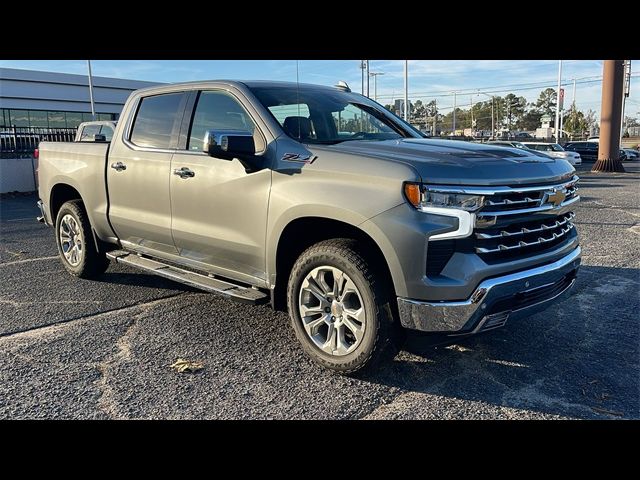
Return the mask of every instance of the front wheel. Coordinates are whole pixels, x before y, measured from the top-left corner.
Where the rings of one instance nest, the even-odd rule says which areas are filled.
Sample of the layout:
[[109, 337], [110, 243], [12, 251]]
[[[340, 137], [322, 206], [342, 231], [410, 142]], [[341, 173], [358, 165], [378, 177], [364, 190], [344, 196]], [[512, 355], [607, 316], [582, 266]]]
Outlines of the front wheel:
[[58, 213], [56, 220], [56, 238], [61, 261], [66, 270], [73, 275], [82, 278], [91, 278], [101, 274], [107, 269], [109, 262], [103, 253], [98, 252], [92, 237], [91, 227], [82, 202], [77, 199], [63, 204]]
[[388, 279], [375, 265], [362, 254], [355, 239], [333, 239], [317, 243], [303, 252], [292, 268], [287, 289], [288, 307], [293, 329], [305, 352], [319, 365], [340, 373], [349, 374], [376, 363], [383, 357], [389, 358], [397, 352], [397, 326], [394, 322], [390, 301]]

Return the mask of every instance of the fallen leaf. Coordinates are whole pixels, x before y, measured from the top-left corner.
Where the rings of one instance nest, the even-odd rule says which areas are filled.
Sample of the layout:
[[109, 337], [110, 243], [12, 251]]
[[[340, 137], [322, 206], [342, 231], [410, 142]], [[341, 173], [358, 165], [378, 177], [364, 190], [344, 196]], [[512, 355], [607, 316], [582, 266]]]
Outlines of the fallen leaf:
[[598, 413], [602, 413], [615, 416], [619, 416], [621, 417], [625, 415], [623, 414], [625, 413], [621, 412], [612, 411], [596, 407], [591, 407], [592, 409], [593, 410]]
[[169, 367], [174, 369], [179, 373], [191, 372], [191, 373], [195, 372], [204, 368], [203, 364], [199, 362], [192, 361], [186, 360], [180, 358]]

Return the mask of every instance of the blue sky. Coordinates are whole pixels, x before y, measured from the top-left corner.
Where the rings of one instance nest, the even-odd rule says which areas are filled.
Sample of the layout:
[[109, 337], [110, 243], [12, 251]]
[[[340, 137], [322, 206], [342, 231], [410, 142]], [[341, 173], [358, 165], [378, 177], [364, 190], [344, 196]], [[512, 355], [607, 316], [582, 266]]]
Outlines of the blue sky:
[[[420, 98], [424, 101], [436, 99], [443, 114], [451, 110], [453, 103], [453, 91], [480, 89], [503, 95], [511, 91], [532, 101], [536, 99], [540, 91], [547, 86], [556, 86], [558, 62], [554, 60], [485, 60], [451, 61], [441, 60], [425, 61], [409, 61], [409, 95], [412, 100]], [[296, 81], [296, 61], [286, 60], [166, 60], [93, 60], [92, 65], [93, 75], [164, 82], [173, 82], [220, 78], [237, 79], [266, 79]], [[565, 104], [569, 105], [572, 95], [572, 79], [577, 79], [576, 102], [580, 110], [592, 109], [599, 113], [600, 105], [602, 60], [565, 60], [563, 64], [563, 82], [568, 83], [565, 87]], [[361, 73], [358, 60], [299, 60], [299, 77], [301, 82], [333, 85], [339, 80], [346, 80], [354, 91], [360, 91]], [[378, 101], [384, 104], [403, 96], [403, 60], [370, 60], [370, 70], [385, 73], [378, 77]], [[18, 68], [86, 74], [85, 60], [69, 61], [41, 60], [0, 60], [0, 67]], [[626, 114], [640, 118], [640, 77], [637, 73], [640, 63], [632, 60], [631, 94], [627, 102]], [[457, 105], [465, 107], [486, 97], [466, 93], [457, 95]], [[373, 98], [373, 78], [370, 85]]]

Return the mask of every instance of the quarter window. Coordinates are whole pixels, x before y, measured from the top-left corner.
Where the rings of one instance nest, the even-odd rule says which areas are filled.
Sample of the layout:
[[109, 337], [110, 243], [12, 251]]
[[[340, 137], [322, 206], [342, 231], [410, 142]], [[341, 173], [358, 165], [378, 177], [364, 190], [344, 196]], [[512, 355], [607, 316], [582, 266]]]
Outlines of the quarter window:
[[235, 98], [223, 91], [202, 91], [199, 96], [194, 113], [188, 141], [187, 149], [193, 151], [202, 151], [205, 134], [209, 130], [238, 130], [247, 131], [254, 134], [254, 140], [257, 152], [263, 149], [262, 137], [258, 134], [254, 123], [248, 114]]
[[145, 97], [141, 100], [130, 137], [131, 142], [138, 146], [158, 148], [169, 148], [171, 143], [173, 128], [176, 121], [183, 97], [183, 92]]

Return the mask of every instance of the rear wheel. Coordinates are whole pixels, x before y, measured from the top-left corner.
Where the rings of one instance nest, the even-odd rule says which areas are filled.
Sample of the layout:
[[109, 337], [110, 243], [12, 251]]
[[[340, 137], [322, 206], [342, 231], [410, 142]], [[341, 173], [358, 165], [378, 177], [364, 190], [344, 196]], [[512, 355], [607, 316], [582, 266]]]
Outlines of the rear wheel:
[[101, 274], [107, 269], [109, 262], [105, 255], [97, 251], [92, 235], [90, 223], [81, 200], [73, 200], [63, 204], [58, 213], [56, 220], [56, 238], [61, 261], [66, 270], [73, 275], [82, 278], [91, 278]]
[[389, 292], [388, 279], [361, 253], [356, 241], [348, 239], [333, 239], [318, 243], [302, 253], [291, 271], [287, 293], [289, 313], [294, 331], [305, 352], [319, 365], [337, 372], [347, 374], [375, 364], [382, 358], [392, 357], [397, 351], [398, 326], [394, 324]]

